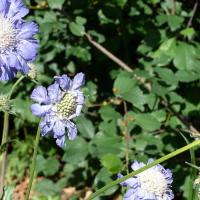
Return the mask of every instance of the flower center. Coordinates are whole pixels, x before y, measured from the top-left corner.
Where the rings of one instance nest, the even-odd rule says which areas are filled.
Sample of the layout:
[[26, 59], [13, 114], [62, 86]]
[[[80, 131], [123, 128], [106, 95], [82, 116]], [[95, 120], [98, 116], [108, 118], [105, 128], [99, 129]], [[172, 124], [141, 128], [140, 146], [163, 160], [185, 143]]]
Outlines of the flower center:
[[7, 51], [8, 50], [13, 50], [11, 49], [15, 48], [17, 40], [16, 41], [16, 36], [17, 32], [13, 27], [13, 26], [12, 22], [8, 19], [5, 18], [0, 15], [0, 53], [3, 53]]
[[67, 118], [71, 116], [71, 115], [75, 113], [76, 107], [76, 101], [75, 96], [69, 93], [66, 93], [62, 99], [57, 105], [57, 110], [58, 114], [62, 116], [63, 118]]
[[162, 198], [166, 192], [168, 186], [164, 176], [161, 172], [152, 169], [148, 169], [150, 170], [147, 170], [138, 175], [138, 176], [142, 190], [146, 191], [147, 192], [152, 193], [157, 197]]

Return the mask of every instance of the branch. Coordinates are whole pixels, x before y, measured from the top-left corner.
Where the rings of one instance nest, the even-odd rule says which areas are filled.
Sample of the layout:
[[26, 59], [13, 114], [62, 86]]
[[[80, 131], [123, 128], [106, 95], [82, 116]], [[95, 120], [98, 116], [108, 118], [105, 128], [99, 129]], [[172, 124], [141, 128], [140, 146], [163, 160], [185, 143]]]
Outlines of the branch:
[[94, 41], [90, 35], [86, 33], [85, 34], [86, 37], [90, 43], [104, 54], [114, 62], [124, 69], [125, 70], [129, 72], [133, 72], [133, 68], [132, 70], [129, 66], [119, 59], [114, 55], [110, 52], [104, 47], [98, 43]]
[[196, 1], [193, 7], [192, 14], [187, 24], [187, 27], [190, 27], [192, 25], [192, 21], [196, 12], [197, 8], [199, 3], [198, 0], [196, 0]]
[[177, 113], [169, 103], [162, 99], [161, 103], [166, 107], [166, 109], [173, 113], [183, 124], [185, 124], [192, 133], [198, 133], [197, 129], [193, 126], [178, 113]]

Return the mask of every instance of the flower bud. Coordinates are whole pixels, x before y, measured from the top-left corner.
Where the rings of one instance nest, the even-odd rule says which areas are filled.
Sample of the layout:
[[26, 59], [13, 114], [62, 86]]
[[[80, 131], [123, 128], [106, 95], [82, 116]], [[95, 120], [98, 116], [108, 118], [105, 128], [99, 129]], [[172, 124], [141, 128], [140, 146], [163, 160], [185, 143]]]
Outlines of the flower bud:
[[0, 111], [6, 112], [10, 112], [11, 110], [11, 106], [10, 101], [8, 97], [8, 95], [0, 95]]
[[36, 80], [38, 75], [38, 73], [36, 65], [32, 63], [29, 63], [28, 66], [29, 66], [29, 70], [28, 77], [29, 77], [33, 80]]

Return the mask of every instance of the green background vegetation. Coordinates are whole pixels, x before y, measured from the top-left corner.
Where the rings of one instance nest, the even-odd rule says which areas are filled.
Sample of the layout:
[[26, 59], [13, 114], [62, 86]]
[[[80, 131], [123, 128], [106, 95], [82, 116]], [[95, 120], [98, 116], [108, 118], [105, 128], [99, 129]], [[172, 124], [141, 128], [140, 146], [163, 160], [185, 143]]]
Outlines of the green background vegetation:
[[[130, 169], [130, 164], [134, 159], [145, 162], [150, 158], [156, 159], [185, 145], [193, 140], [188, 132], [184, 132], [185, 140], [180, 133], [191, 128], [199, 129], [200, 89], [200, 48], [199, 29], [200, 15], [198, 1], [170, 0], [51, 0], [44, 1], [40, 0], [31, 1], [26, 0], [26, 4], [31, 10], [28, 20], [33, 20], [39, 24], [40, 30], [38, 37], [40, 44], [37, 61], [35, 63], [39, 71], [38, 82], [46, 86], [51, 83], [55, 75], [67, 74], [73, 77], [74, 73], [82, 71], [86, 74], [86, 84], [83, 90], [85, 94], [85, 104], [82, 115], [75, 120], [79, 130], [78, 137], [73, 141], [67, 141], [67, 148], [63, 150], [57, 147], [53, 138], [41, 138], [37, 166], [37, 180], [34, 185], [34, 191], [32, 195], [34, 200], [61, 199], [61, 190], [74, 186], [77, 190], [69, 200], [74, 200], [85, 196], [87, 191], [96, 190], [111, 181], [117, 178], [116, 174], [122, 170], [125, 175]], [[33, 151], [33, 142], [39, 120], [31, 114], [30, 109], [31, 102], [30, 95], [36, 84], [27, 79], [21, 83], [15, 95], [12, 106], [17, 116], [11, 116], [9, 139], [14, 139], [9, 148], [7, 176], [7, 184], [14, 187], [22, 183], [27, 177]], [[172, 169], [174, 175], [173, 190], [177, 199], [194, 200], [193, 182], [198, 173], [184, 162], [191, 162], [190, 153], [186, 152], [164, 163], [164, 167]], [[132, 70], [132, 72], [127, 71], [110, 59], [93, 45], [85, 34], [86, 32], [93, 39], [126, 63]], [[116, 199], [123, 194], [120, 186], [115, 186], [104, 194], [100, 199]], [[0, 84], [1, 93], [6, 93], [14, 82]], [[196, 160], [198, 166], [199, 158], [197, 153]]]

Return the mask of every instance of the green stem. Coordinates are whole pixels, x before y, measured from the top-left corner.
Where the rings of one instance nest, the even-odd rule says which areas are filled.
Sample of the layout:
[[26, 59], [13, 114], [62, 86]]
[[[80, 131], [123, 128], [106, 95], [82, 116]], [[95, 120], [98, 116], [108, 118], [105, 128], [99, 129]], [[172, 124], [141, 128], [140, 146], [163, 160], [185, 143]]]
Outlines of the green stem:
[[177, 155], [183, 153], [183, 152], [188, 150], [198, 145], [200, 145], [200, 140], [197, 140], [193, 142], [192, 143], [185, 146], [177, 150], [162, 157], [147, 165], [137, 170], [132, 172], [125, 176], [110, 183], [98, 190], [90, 196], [87, 200], [89, 200], [93, 199], [102, 193], [114, 186], [126, 180], [127, 179], [132, 177], [152, 167], [169, 159], [176, 156]]
[[[1, 158], [1, 171], [0, 176], [1, 174], [0, 179], [0, 198], [1, 198], [3, 193], [4, 181], [6, 168], [7, 152], [7, 147], [5, 151], [2, 155]], [[3, 129], [1, 145], [5, 144], [7, 141], [8, 134], [9, 120], [9, 113], [7, 112], [4, 113], [4, 118]], [[21, 76], [14, 84], [11, 89], [8, 95], [8, 101], [10, 100], [13, 93], [17, 86], [25, 77], [26, 76]]]
[[9, 93], [9, 94], [8, 98], [11, 99], [11, 97], [14, 91], [18, 85], [25, 77], [26, 76], [21, 76], [14, 84], [11, 89]]
[[30, 172], [30, 175], [28, 187], [26, 193], [25, 200], [28, 200], [29, 198], [30, 193], [32, 185], [33, 180], [34, 178], [34, 174], [36, 166], [36, 161], [38, 148], [39, 144], [40, 134], [40, 127], [38, 124], [38, 127], [35, 141], [34, 150], [32, 161]]

